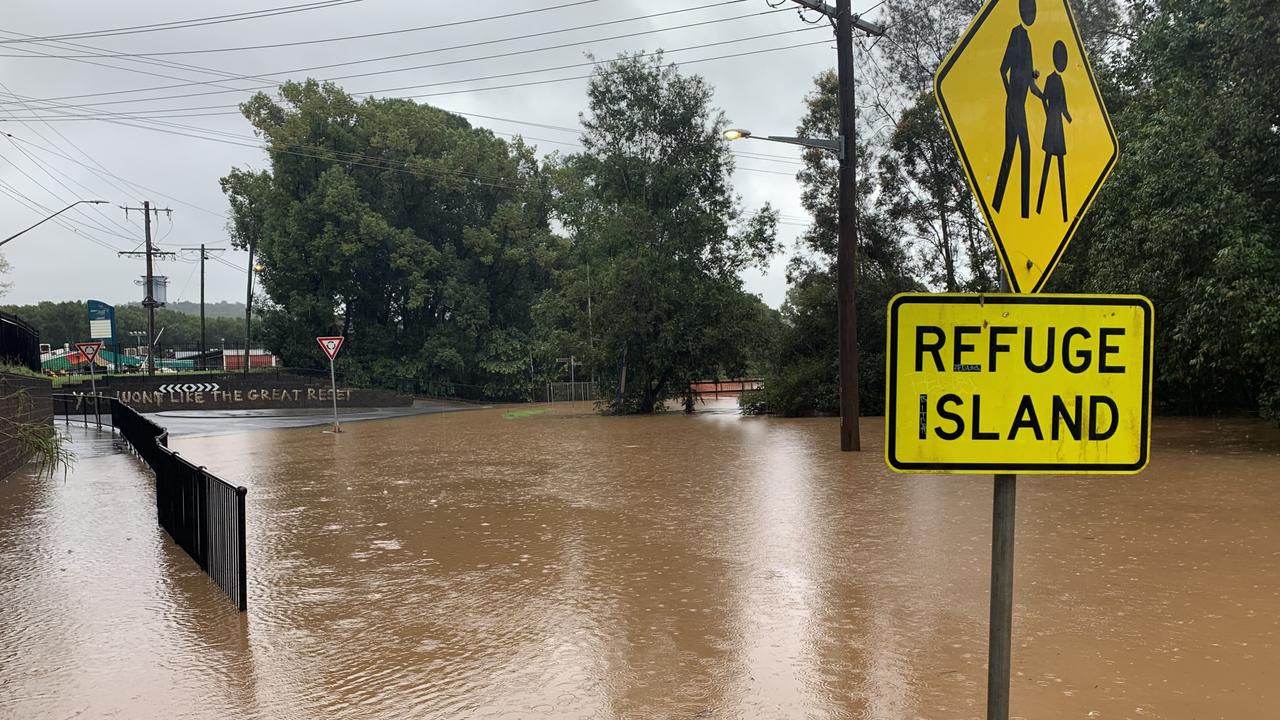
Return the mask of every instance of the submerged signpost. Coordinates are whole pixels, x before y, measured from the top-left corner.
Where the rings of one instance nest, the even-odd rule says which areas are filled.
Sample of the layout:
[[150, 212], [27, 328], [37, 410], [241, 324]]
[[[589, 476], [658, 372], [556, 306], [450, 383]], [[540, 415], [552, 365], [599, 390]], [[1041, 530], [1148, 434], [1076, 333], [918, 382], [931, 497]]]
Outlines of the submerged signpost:
[[339, 425], [336, 386], [336, 375], [334, 369], [334, 361], [345, 340], [344, 336], [318, 336], [316, 340], [327, 357], [330, 365], [331, 387], [333, 402], [333, 411], [334, 415], [332, 433], [338, 433], [342, 432]]
[[935, 74], [934, 95], [997, 251], [1002, 270], [1001, 295], [909, 294], [896, 296], [889, 305], [886, 431], [886, 463], [897, 472], [994, 473], [987, 720], [1008, 720], [1011, 659], [1016, 473], [1138, 473], [1149, 460], [1154, 311], [1148, 299], [1137, 296], [1038, 295], [1118, 158], [1118, 143], [1067, 0], [987, 0]]
[[75, 343], [76, 350], [81, 353], [89, 365], [91, 380], [91, 393], [96, 397], [96, 376], [94, 371], [97, 356], [102, 348], [104, 343], [95, 341], [96, 342], [79, 342]]

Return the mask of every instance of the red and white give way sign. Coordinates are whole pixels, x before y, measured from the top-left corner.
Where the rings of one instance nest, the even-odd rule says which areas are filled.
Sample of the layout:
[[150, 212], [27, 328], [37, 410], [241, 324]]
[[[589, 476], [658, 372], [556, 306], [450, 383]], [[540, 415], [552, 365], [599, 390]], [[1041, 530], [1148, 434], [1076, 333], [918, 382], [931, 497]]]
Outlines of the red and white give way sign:
[[104, 343], [98, 342], [75, 342], [76, 349], [84, 356], [87, 363], [93, 363], [102, 347]]
[[328, 358], [331, 360], [335, 359], [344, 341], [344, 336], [322, 336], [316, 338], [318, 343]]

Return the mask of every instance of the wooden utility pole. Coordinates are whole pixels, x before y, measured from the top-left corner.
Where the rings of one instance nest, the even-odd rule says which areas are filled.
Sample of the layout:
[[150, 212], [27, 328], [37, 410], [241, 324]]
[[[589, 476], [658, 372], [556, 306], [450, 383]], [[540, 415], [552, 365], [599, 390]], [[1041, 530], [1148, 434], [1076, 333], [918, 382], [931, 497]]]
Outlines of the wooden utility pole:
[[837, 0], [834, 7], [821, 0], [794, 0], [801, 6], [821, 13], [834, 21], [837, 46], [837, 69], [839, 96], [840, 134], [838, 149], [839, 162], [837, 276], [838, 330], [841, 432], [841, 451], [860, 451], [859, 412], [859, 356], [855, 289], [857, 273], [857, 253], [859, 216], [856, 163], [856, 112], [852, 33], [856, 29], [871, 35], [884, 35], [884, 29], [853, 14], [850, 0]]
[[151, 213], [164, 212], [171, 215], [172, 210], [168, 208], [152, 208], [149, 201], [143, 201], [143, 207], [124, 207], [127, 216], [129, 211], [141, 211], [144, 215], [145, 253], [140, 253], [133, 251], [118, 253], [123, 256], [145, 255], [146, 269], [143, 306], [148, 309], [148, 375], [154, 376], [155, 372], [154, 354], [155, 350], [155, 309], [158, 304], [155, 299], [153, 265], [153, 255], [164, 256], [174, 256], [174, 252], [158, 251], [153, 250], [151, 231]]
[[836, 0], [837, 65], [840, 113], [840, 133], [843, 144], [840, 159], [837, 270], [837, 280], [841, 429], [841, 451], [860, 451], [857, 318], [855, 291], [858, 233], [858, 209], [856, 163], [856, 119], [851, 14], [851, 0]]
[[203, 242], [198, 248], [180, 248], [184, 251], [199, 251], [200, 274], [200, 369], [207, 369], [207, 353], [208, 347], [206, 337], [206, 315], [205, 286], [206, 270], [205, 261], [210, 258], [210, 252], [221, 253], [225, 248], [207, 248]]

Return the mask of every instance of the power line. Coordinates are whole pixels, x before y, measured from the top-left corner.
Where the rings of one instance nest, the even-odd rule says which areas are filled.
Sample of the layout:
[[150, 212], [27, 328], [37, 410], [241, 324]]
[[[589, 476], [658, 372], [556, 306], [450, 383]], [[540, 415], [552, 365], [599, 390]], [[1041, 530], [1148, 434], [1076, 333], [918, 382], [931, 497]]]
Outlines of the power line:
[[[373, 95], [422, 88], [499, 79], [577, 68], [597, 66], [616, 61], [611, 59], [589, 61], [536, 69], [509, 72], [469, 78], [386, 88], [351, 94], [356, 95]], [[274, 88], [278, 83], [238, 89], [228, 89], [164, 95], [152, 97], [82, 103], [74, 103], [75, 107], [83, 108], [148, 102], [206, 96]], [[650, 57], [662, 53], [682, 52], [804, 32], [820, 28], [809, 27], [699, 44], [655, 52], [639, 54], [635, 57]], [[108, 96], [153, 90], [207, 84], [203, 82], [188, 82], [182, 85], [160, 86], [155, 88], [87, 93], [46, 98], [32, 98], [31, 101], [65, 107], [72, 106], [59, 101]], [[316, 79], [322, 82], [391, 74], [407, 70], [428, 68], [434, 65], [426, 65], [413, 68], [379, 71]], [[532, 51], [518, 51], [479, 59], [486, 59], [523, 54]], [[453, 64], [472, 60], [445, 62], [444, 64]], [[233, 79], [245, 79], [256, 76], [241, 76]]]
[[[170, 61], [158, 61], [146, 59], [142, 55], [122, 54], [122, 58], [130, 62], [224, 76], [224, 78], [235, 78], [237, 74], [211, 68]], [[201, 84], [233, 90], [215, 81], [205, 80], [192, 80], [149, 71], [97, 62], [77, 57], [68, 57], [78, 62], [113, 69], [182, 81], [188, 84]], [[584, 4], [597, 0], [583, 0], [581, 1], [526, 11], [416, 28], [417, 30], [466, 24], [488, 20], [513, 17]], [[16, 43], [28, 43], [59, 49], [70, 47], [98, 51], [102, 53], [110, 54], [102, 48], [76, 43], [61, 42], [56, 44], [39, 42], [40, 38], [23, 33], [0, 30], [21, 37], [1, 42]], [[23, 52], [46, 57], [60, 57], [50, 53], [44, 53], [26, 48], [19, 48]], [[274, 83], [270, 78], [259, 75], [244, 77]], [[720, 4], [730, 4], [745, 0], [728, 0]], [[659, 12], [653, 16], [664, 14]]]
[[[776, 13], [781, 10], [771, 10], [752, 14], [720, 18], [698, 22], [545, 46], [419, 65], [327, 77], [322, 81], [335, 81], [400, 73], [463, 64], [488, 61], [642, 36], [682, 30]], [[508, 39], [498, 39], [415, 52], [262, 73], [226, 77], [225, 81], [255, 80], [269, 80], [273, 76], [287, 76], [312, 71], [433, 53], [449, 50], [503, 42]], [[49, 100], [75, 99], [155, 91], [214, 84], [208, 81], [190, 81], [168, 85], [57, 97]], [[212, 95], [274, 88], [280, 85], [279, 81], [269, 81], [264, 84], [242, 88], [226, 88], [225, 92], [211, 91], [197, 95]], [[786, 31], [693, 47], [698, 48], [775, 36], [797, 31]], [[557, 30], [519, 37], [532, 37], [563, 32], [567, 30]], [[132, 101], [145, 102], [149, 98], [140, 98]], [[697, 9], [689, 8], [679, 12]]]
[[[146, 33], [211, 25], [303, 12], [362, 2], [364, 0], [321, 0], [317, 2], [261, 10], [191, 19], [92, 31], [85, 31], [34, 38], [38, 40], [57, 40], [90, 37], [102, 37]], [[0, 44], [6, 44], [13, 41], [0, 40]], [[595, 0], [583, 0], [589, 2]]]
[[[34, 200], [4, 181], [0, 179], [0, 192], [10, 197], [30, 210], [47, 215], [54, 210]], [[64, 216], [53, 218], [52, 222], [77, 235], [114, 252], [118, 252], [119, 248], [109, 243], [72, 226], [70, 222], [77, 222]]]
[[[61, 203], [68, 204], [66, 199], [51, 190], [16, 163], [4, 156], [0, 156], [1, 159], [8, 163], [33, 184]], [[82, 224], [92, 227], [99, 232], [129, 240], [134, 238], [114, 231], [107, 227], [89, 219], [86, 214], [86, 220], [77, 221]], [[50, 177], [60, 184], [62, 183], [50, 175]], [[64, 188], [74, 193], [63, 184]], [[80, 207], [75, 209], [80, 213]]]
[[[110, 177], [151, 194], [158, 195], [172, 201], [220, 218], [225, 218], [227, 214], [214, 211], [168, 195], [142, 185], [110, 172], [104, 169], [100, 171], [89, 165], [67, 155], [29, 140], [5, 133], [6, 137], [13, 141], [25, 144], [39, 151], [59, 157], [74, 163], [80, 165], [90, 172], [101, 177]], [[50, 118], [52, 120], [66, 118]]]
[[[368, 38], [423, 31], [495, 18], [507, 18], [561, 8], [569, 5], [551, 7], [440, 25], [432, 25], [320, 39], [233, 47], [142, 53], [121, 53], [106, 51], [95, 54], [67, 55], [49, 55], [46, 57], [62, 59], [93, 58], [131, 58], [220, 53], [264, 49], [273, 49]], [[467, 48], [545, 36], [586, 29], [590, 29], [741, 3], [748, 0], [724, 0], [708, 4], [605, 21], [503, 38], [482, 41], [364, 60], [352, 61], [344, 64], [354, 64]], [[30, 55], [0, 54], [0, 57], [24, 58]], [[743, 16], [748, 17], [778, 12], [774, 10]]]

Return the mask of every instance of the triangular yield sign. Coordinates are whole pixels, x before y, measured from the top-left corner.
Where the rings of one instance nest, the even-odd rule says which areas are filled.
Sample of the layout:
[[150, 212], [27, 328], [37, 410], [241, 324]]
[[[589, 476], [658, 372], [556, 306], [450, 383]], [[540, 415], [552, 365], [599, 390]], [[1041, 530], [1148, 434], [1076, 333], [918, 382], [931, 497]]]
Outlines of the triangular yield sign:
[[103, 345], [101, 342], [79, 342], [75, 344], [77, 350], [85, 357], [86, 361], [91, 364], [95, 362], [97, 356]]
[[327, 357], [331, 360], [335, 359], [344, 341], [344, 336], [323, 336], [315, 338]]

